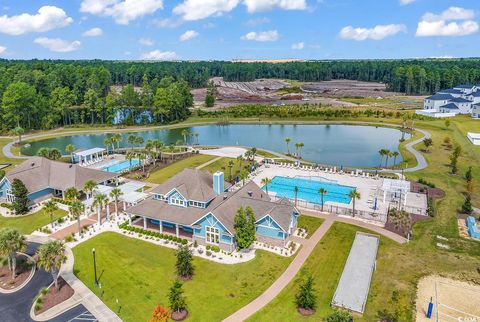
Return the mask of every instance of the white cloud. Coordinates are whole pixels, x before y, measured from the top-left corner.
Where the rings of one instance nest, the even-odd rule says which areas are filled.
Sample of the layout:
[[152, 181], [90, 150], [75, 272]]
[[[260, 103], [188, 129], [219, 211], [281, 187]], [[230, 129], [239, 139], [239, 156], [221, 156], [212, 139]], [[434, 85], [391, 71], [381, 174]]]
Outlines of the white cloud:
[[390, 24], [388, 25], [378, 25], [373, 28], [355, 28], [351, 26], [347, 26], [341, 29], [339, 34], [340, 38], [345, 39], [349, 39], [359, 41], [370, 39], [375, 40], [380, 40], [390, 36], [392, 36], [400, 32], [406, 32], [406, 26], [402, 24]]
[[90, 29], [86, 31], [82, 34], [82, 36], [87, 37], [95, 37], [103, 35], [103, 30], [100, 28], [97, 27]]
[[186, 41], [190, 40], [197, 37], [200, 34], [197, 31], [193, 30], [188, 30], [179, 37], [179, 40], [183, 42]]
[[80, 49], [81, 43], [80, 41], [75, 41], [71, 42], [57, 38], [53, 38], [41, 37], [35, 39], [33, 43], [37, 44], [54, 52], [59, 52], [63, 53], [75, 51], [79, 49]]
[[153, 46], [155, 43], [152, 39], [148, 38], [140, 38], [138, 42], [140, 42], [138, 43], [144, 46]]
[[80, 11], [85, 13], [89, 13], [95, 15], [111, 16], [118, 24], [127, 25], [131, 21], [144, 16], [155, 13], [158, 9], [163, 9], [163, 0], [86, 0], [82, 0]]
[[296, 43], [292, 44], [291, 48], [295, 50], [300, 50], [304, 49], [305, 45], [304, 42], [298, 42], [300, 43]]
[[480, 29], [478, 23], [473, 20], [475, 17], [475, 11], [466, 9], [459, 7], [451, 7], [439, 14], [436, 14], [429, 12], [423, 15], [422, 19], [418, 24], [416, 34], [417, 37], [439, 36], [463, 36], [475, 33]]
[[416, 1], [417, 0], [399, 0], [400, 4], [403, 5], [407, 5], [412, 3]]
[[183, 22], [181, 19], [165, 18], [166, 19], [154, 20], [154, 24], [158, 27], [163, 28], [175, 28], [181, 25]]
[[174, 60], [178, 58], [177, 54], [175, 52], [169, 51], [163, 52], [159, 50], [156, 50], [142, 54], [141, 59], [146, 60]]
[[241, 37], [241, 39], [246, 40], [250, 40], [262, 42], [270, 41], [274, 41], [278, 40], [279, 36], [277, 30], [269, 30], [271, 31], [255, 32], [250, 32], [245, 35]]
[[3, 46], [0, 46], [0, 55], [2, 55], [6, 53], [7, 48]]
[[212, 16], [218, 16], [224, 13], [229, 12], [235, 8], [239, 4], [240, 0], [184, 0], [184, 2], [176, 6], [173, 10], [173, 14], [181, 15], [184, 20], [190, 21], [203, 19]]
[[268, 11], [277, 8], [287, 10], [303, 10], [307, 9], [306, 0], [244, 0], [244, 3], [247, 7], [247, 11], [251, 13], [257, 12]]
[[33, 15], [25, 13], [15, 16], [8, 16], [6, 15], [0, 16], [0, 32], [11, 35], [20, 35], [32, 32], [46, 32], [58, 28], [66, 27], [72, 23], [73, 19], [67, 15], [63, 9], [53, 6], [44, 6], [39, 9], [37, 14]]

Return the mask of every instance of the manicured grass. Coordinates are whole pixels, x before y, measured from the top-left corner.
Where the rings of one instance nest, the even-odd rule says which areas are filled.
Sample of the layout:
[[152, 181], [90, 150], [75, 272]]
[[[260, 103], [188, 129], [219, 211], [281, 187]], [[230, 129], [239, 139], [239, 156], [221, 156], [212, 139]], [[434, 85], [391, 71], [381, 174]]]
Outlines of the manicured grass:
[[[125, 321], [148, 321], [156, 305], [168, 306], [168, 292], [175, 275], [174, 267], [176, 259], [174, 250], [114, 233], [104, 233], [81, 244], [73, 249], [75, 257], [75, 274], [114, 311]], [[291, 259], [257, 250], [257, 257], [249, 262], [236, 265], [220, 264], [194, 257], [196, 272], [193, 279], [184, 283], [184, 288], [190, 315], [189, 321], [220, 321], [261, 294], [287, 267]], [[92, 263], [92, 247], [96, 249], [98, 273], [100, 277], [101, 289], [94, 287]], [[118, 298], [121, 310], [116, 303], [116, 298]]]
[[149, 177], [146, 181], [148, 182], [155, 183], [159, 184], [164, 182], [173, 176], [181, 171], [186, 168], [194, 168], [207, 162], [215, 158], [215, 156], [205, 155], [199, 154], [201, 155], [196, 155], [179, 161], [172, 164], [160, 170], [151, 173]]
[[300, 228], [303, 228], [307, 230], [307, 238], [310, 238], [314, 233], [320, 226], [324, 221], [324, 219], [305, 215], [301, 214], [298, 218], [298, 222], [297, 226]]
[[232, 161], [234, 162], [231, 172], [232, 176], [232, 178], [234, 178], [240, 174], [241, 169], [242, 165], [244, 168], [247, 164], [246, 160], [245, 162], [244, 160], [241, 165], [236, 159], [230, 158], [223, 158], [218, 160], [203, 168], [201, 169], [207, 171], [214, 173], [217, 171], [223, 171], [225, 175], [225, 179], [228, 181], [231, 181], [230, 174], [229, 162]]
[[[30, 234], [35, 230], [40, 228], [50, 223], [50, 216], [43, 211], [44, 210], [40, 210], [28, 216], [10, 217], [4, 217], [0, 215], [0, 228], [8, 227], [17, 229], [23, 234]], [[54, 221], [69, 214], [65, 211], [60, 209], [54, 213]]]

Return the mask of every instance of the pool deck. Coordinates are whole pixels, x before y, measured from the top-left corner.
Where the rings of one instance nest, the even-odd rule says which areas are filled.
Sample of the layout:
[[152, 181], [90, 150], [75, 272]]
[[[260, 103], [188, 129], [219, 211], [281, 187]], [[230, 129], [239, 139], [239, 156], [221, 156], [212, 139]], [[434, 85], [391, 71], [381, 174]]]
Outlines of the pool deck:
[[[309, 171], [296, 168], [289, 168], [281, 167], [278, 165], [268, 165], [268, 167], [263, 166], [261, 172], [252, 179], [257, 185], [262, 186], [261, 181], [263, 178], [267, 177], [271, 179], [276, 176], [291, 177], [295, 177], [299, 176], [303, 177], [322, 178], [336, 183], [340, 185], [356, 187], [362, 198], [355, 200], [355, 206], [356, 210], [360, 210], [372, 212], [374, 203], [372, 201], [376, 196], [377, 200], [377, 213], [383, 214], [387, 213], [390, 199], [383, 202], [383, 193], [380, 191], [384, 180], [380, 178], [367, 178], [360, 176], [353, 176], [345, 173], [343, 174], [320, 171]], [[329, 205], [343, 207], [343, 208], [352, 207], [352, 201], [348, 204], [325, 201], [325, 206]]]
[[100, 170], [104, 167], [110, 164], [115, 162], [115, 163], [119, 162], [124, 161], [126, 160], [125, 155], [121, 154], [115, 154], [111, 155], [105, 156], [103, 160], [102, 161], [86, 167], [88, 168]]

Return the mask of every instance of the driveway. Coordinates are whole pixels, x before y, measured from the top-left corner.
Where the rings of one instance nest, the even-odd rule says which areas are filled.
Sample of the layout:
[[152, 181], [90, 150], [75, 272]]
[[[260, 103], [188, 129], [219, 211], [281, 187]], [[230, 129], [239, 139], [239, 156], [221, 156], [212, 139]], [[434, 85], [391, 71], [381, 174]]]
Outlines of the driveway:
[[[35, 298], [38, 294], [41, 288], [49, 286], [53, 280], [50, 273], [45, 272], [43, 269], [37, 269], [33, 277], [28, 284], [19, 291], [9, 294], [0, 294], [0, 321], [5, 322], [29, 322], [33, 321], [30, 317], [30, 313], [31, 307]], [[88, 310], [83, 305], [79, 305], [69, 310], [51, 321], [59, 322], [63, 322], [71, 320], [76, 322], [75, 318], [82, 315], [89, 314]], [[28, 255], [33, 256], [40, 244], [36, 243], [30, 243], [26, 252]], [[80, 319], [84, 321], [95, 321], [94, 317], [93, 319]]]

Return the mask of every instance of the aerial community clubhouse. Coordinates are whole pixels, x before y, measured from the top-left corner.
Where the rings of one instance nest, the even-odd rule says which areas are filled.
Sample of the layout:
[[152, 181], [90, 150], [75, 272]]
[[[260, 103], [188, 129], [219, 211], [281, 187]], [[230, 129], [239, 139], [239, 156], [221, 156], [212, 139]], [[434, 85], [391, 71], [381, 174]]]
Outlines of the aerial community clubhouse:
[[177, 235], [191, 238], [202, 245], [216, 245], [224, 250], [231, 251], [235, 250], [235, 237], [234, 220], [237, 210], [242, 207], [252, 207], [256, 223], [256, 237], [259, 241], [281, 246], [285, 246], [296, 229], [299, 212], [287, 199], [282, 199], [272, 202], [268, 195], [264, 192], [255, 183], [251, 182], [236, 190], [232, 190], [229, 184], [225, 182], [223, 172], [216, 172], [212, 177], [210, 173], [194, 169], [185, 169], [156, 188], [152, 192], [152, 196], [132, 207], [128, 208], [126, 212], [130, 217], [130, 222], [134, 217], [139, 217], [136, 222], [146, 228], [157, 229], [161, 232], [171, 232]]

